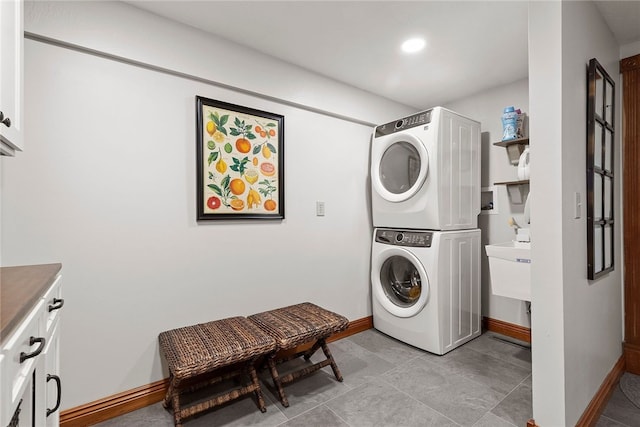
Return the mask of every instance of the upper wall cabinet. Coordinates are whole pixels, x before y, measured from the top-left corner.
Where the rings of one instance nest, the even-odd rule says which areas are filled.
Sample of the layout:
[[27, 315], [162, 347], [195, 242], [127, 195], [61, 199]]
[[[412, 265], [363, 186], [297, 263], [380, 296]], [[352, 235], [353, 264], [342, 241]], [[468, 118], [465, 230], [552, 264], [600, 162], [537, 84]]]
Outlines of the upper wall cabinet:
[[0, 0], [0, 136], [0, 155], [14, 155], [16, 150], [21, 151], [23, 147], [23, 0]]

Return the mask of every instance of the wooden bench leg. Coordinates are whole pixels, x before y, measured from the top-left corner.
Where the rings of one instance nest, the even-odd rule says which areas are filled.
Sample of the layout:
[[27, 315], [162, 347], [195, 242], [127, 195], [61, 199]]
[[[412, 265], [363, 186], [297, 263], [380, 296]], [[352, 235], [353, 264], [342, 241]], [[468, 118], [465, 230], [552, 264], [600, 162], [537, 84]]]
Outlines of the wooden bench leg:
[[276, 387], [281, 404], [285, 407], [289, 407], [289, 403], [284, 391], [283, 386], [280, 380], [276, 367], [275, 352], [267, 357], [267, 361], [271, 374], [272, 378], [274, 382], [274, 386]]
[[[168, 409], [172, 409], [174, 419], [175, 427], [181, 427], [183, 418], [192, 416], [228, 402], [253, 392], [257, 399], [257, 405], [262, 413], [267, 411], [266, 405], [255, 369], [255, 359], [247, 361], [245, 365], [223, 374], [214, 376], [191, 384], [184, 384], [180, 387], [176, 386], [173, 376], [171, 375], [168, 389], [163, 401], [163, 406]], [[218, 383], [228, 379], [238, 380], [240, 386], [233, 389], [224, 394], [220, 394], [208, 400], [202, 401], [183, 408], [181, 406], [181, 394], [186, 393], [191, 393], [199, 389]], [[247, 375], [250, 379], [250, 384], [242, 380], [243, 375]]]
[[[271, 354], [267, 359], [267, 363], [269, 367], [273, 381], [278, 393], [278, 396], [283, 406], [288, 407], [289, 403], [283, 386], [327, 366], [331, 366], [336, 379], [341, 382], [343, 381], [342, 375], [326, 343], [325, 337], [316, 341], [310, 349], [303, 353], [298, 353], [280, 360], [276, 360], [276, 354]], [[276, 366], [279, 362], [287, 361], [302, 356], [307, 360], [321, 347], [326, 359], [314, 364], [312, 364], [283, 376], [279, 376]]]
[[336, 378], [338, 381], [342, 382], [343, 378], [339, 369], [326, 343], [326, 338], [322, 338], [317, 340], [311, 348], [304, 353], [304, 359], [308, 361], [313, 354], [320, 348], [322, 348], [326, 358], [329, 362]]
[[173, 376], [174, 375], [170, 374], [169, 381], [169, 386], [166, 393], [162, 403], [165, 409], [169, 409], [171, 406], [172, 394], [174, 389], [173, 382]]
[[337, 380], [341, 382], [343, 381], [343, 378], [339, 369], [326, 343], [325, 339], [320, 339], [322, 340], [319, 340], [321, 346], [326, 357], [330, 362], [331, 367]]
[[311, 357], [321, 346], [321, 341], [324, 341], [324, 339], [318, 339], [309, 350], [307, 350], [304, 354], [304, 358], [307, 362]]
[[249, 368], [249, 373], [252, 383], [252, 387], [255, 388], [254, 392], [256, 396], [258, 403], [258, 407], [263, 414], [267, 411], [265, 401], [261, 389], [254, 365], [253, 363], [250, 363]]
[[175, 390], [172, 397], [172, 403], [174, 419], [174, 426], [177, 427], [182, 427], [182, 415], [180, 405], [180, 396], [179, 398], [180, 392], [177, 390]]
[[163, 400], [162, 404], [165, 409], [172, 409], [173, 413], [175, 427], [182, 427], [182, 417], [181, 413], [180, 406], [179, 394], [180, 392], [174, 384], [174, 379], [172, 374], [170, 374], [169, 385], [167, 391]]

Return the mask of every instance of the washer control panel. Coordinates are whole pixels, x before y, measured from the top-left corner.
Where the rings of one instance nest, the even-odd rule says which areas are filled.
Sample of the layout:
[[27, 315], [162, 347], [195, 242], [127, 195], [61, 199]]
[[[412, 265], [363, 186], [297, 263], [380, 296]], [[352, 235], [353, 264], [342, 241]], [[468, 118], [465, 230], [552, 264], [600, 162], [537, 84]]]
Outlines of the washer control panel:
[[425, 111], [388, 123], [375, 127], [375, 137], [379, 137], [412, 128], [418, 126], [430, 123], [431, 119], [431, 114], [433, 109]]
[[409, 247], [431, 247], [433, 232], [423, 231], [416, 231], [392, 229], [376, 229], [375, 241], [379, 243]]

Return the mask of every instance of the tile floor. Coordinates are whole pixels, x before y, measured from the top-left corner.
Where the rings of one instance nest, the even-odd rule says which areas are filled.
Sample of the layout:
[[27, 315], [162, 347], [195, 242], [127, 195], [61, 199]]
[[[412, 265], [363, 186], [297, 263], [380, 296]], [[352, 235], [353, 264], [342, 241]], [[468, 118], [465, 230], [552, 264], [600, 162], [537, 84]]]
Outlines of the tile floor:
[[[524, 427], [531, 416], [531, 351], [515, 343], [504, 341], [499, 335], [488, 333], [443, 356], [436, 356], [405, 344], [371, 329], [329, 344], [345, 381], [337, 383], [329, 367], [285, 387], [291, 407], [281, 407], [266, 371], [260, 374], [267, 403], [267, 412], [263, 414], [256, 407], [252, 397], [247, 397], [187, 420], [184, 427], [225, 426], [250, 426], [317, 427], [340, 426], [348, 427], [375, 426], [447, 426]], [[99, 424], [100, 427], [151, 427], [173, 426], [172, 414], [158, 403]], [[597, 427], [640, 427], [640, 410], [631, 404], [618, 389], [612, 397], [598, 423]], [[289, 363], [298, 364], [305, 362], [301, 359]]]
[[[640, 408], [632, 403], [617, 386], [609, 400], [595, 427], [640, 427]], [[633, 374], [625, 373], [622, 375], [631, 375]]]

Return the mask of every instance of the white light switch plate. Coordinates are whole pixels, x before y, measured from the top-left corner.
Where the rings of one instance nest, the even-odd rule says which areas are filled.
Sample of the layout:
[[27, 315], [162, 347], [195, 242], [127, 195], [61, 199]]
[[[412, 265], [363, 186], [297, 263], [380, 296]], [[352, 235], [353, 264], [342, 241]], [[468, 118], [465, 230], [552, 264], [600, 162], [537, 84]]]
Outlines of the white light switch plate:
[[325, 203], [322, 201], [317, 201], [316, 204], [316, 216], [325, 216]]

